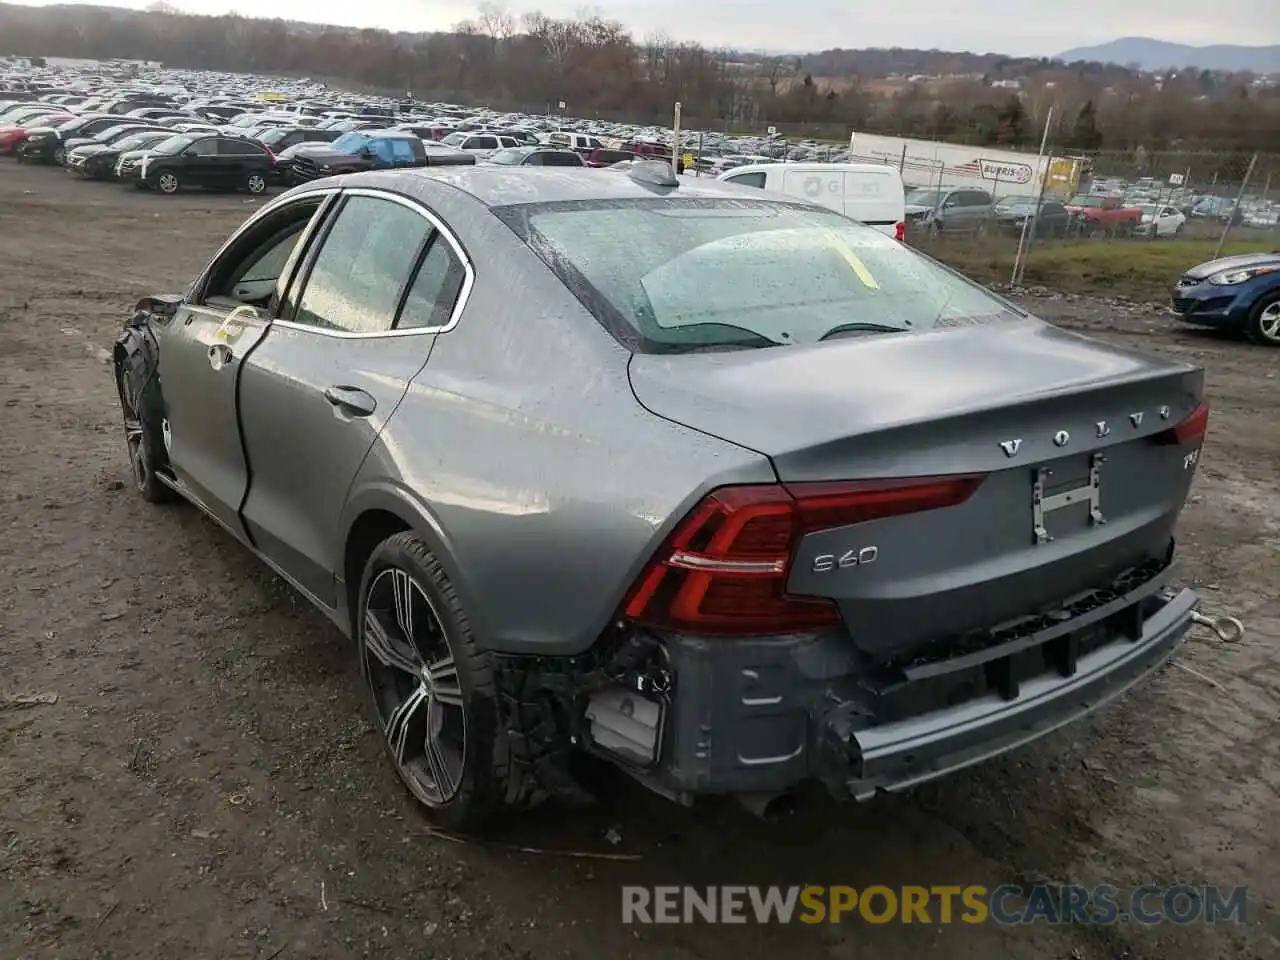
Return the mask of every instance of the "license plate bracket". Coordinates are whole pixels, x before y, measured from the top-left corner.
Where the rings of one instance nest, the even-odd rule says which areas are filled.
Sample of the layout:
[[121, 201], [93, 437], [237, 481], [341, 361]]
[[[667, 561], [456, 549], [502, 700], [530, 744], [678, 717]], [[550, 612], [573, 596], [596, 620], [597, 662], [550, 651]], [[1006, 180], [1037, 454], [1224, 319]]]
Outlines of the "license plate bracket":
[[1090, 525], [1099, 525], [1107, 523], [1101, 509], [1101, 468], [1106, 459], [1101, 453], [1090, 455], [1088, 478], [1083, 485], [1051, 495], [1045, 494], [1053, 471], [1044, 467], [1035, 469], [1033, 473], [1032, 507], [1033, 513], [1033, 534], [1036, 545], [1052, 542], [1054, 538], [1048, 531], [1046, 524], [1047, 514], [1081, 503], [1088, 503]]

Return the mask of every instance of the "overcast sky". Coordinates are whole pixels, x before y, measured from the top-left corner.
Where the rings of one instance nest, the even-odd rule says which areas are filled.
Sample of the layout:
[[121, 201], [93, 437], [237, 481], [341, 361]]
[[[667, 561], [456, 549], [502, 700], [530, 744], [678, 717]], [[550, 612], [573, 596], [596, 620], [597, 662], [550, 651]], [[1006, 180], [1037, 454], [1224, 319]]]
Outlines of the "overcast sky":
[[[538, 9], [551, 16], [572, 16], [586, 9], [623, 22], [637, 37], [662, 29], [675, 39], [749, 50], [794, 51], [893, 46], [1048, 56], [1073, 48], [1133, 35], [1197, 45], [1224, 44], [1262, 45], [1280, 43], [1280, 8], [1275, 0], [1122, 0], [987, 0], [980, 4], [959, 4], [951, 0], [884, 0], [867, 4], [818, 0], [607, 0], [585, 5], [573, 0], [505, 4], [513, 14]], [[245, 14], [395, 30], [440, 30], [473, 15], [479, 4], [448, 0], [194, 0], [172, 0], [182, 11], [214, 15], [236, 9]], [[152, 0], [115, 0], [118, 5], [144, 9]]]

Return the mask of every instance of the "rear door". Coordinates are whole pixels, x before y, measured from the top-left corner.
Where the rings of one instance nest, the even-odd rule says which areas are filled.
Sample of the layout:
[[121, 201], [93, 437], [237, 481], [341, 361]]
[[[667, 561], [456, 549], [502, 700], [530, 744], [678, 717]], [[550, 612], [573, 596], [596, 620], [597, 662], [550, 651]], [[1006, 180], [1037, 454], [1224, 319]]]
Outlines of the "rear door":
[[253, 142], [231, 138], [224, 138], [219, 141], [218, 186], [227, 189], [236, 189], [244, 187], [251, 172], [266, 173], [268, 162], [265, 149]]
[[785, 169], [783, 173], [783, 192], [787, 195], [803, 199], [840, 212], [844, 212], [844, 172], [838, 169], [829, 171], [812, 168], [798, 170]]
[[904, 220], [904, 194], [898, 174], [891, 167], [880, 170], [848, 170], [844, 172], [843, 213], [866, 224], [891, 237], [895, 237], [897, 224]]
[[179, 175], [185, 183], [217, 188], [225, 186], [225, 177], [219, 156], [218, 137], [206, 137], [195, 142], [183, 151]]
[[237, 514], [247, 486], [247, 471], [237, 419], [236, 393], [243, 360], [265, 334], [273, 302], [279, 298], [301, 248], [318, 221], [325, 197], [318, 195], [277, 207], [243, 227], [215, 257], [170, 322], [156, 330], [161, 355], [160, 372], [166, 445], [171, 468], [183, 489], [237, 536], [246, 536]]
[[340, 514], [351, 482], [373, 442], [401, 400], [410, 380], [425, 365], [437, 332], [450, 326], [471, 275], [461, 248], [435, 217], [409, 200], [369, 190], [349, 190], [309, 256], [301, 278], [288, 291], [278, 319], [247, 360], [240, 381], [239, 414], [251, 481], [240, 516], [258, 549], [297, 584], [326, 606], [333, 607], [341, 552]]
[[478, 157], [486, 158], [498, 149], [499, 144], [496, 136], [488, 135], [477, 135], [468, 139], [464, 148], [468, 151], [476, 153]]

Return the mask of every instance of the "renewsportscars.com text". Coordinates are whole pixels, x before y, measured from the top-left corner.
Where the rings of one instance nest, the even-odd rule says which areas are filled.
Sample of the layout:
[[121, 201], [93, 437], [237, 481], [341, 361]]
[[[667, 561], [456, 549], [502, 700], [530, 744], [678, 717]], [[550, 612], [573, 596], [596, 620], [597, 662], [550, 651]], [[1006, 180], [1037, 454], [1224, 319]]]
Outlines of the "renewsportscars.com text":
[[993, 922], [1004, 925], [1035, 923], [1101, 925], [1132, 922], [1142, 925], [1245, 922], [1247, 887], [1141, 886], [1124, 894], [1115, 886], [1035, 885], [1027, 888], [1010, 885], [989, 888], [978, 885], [889, 886], [877, 885], [864, 887], [807, 885], [803, 886], [622, 887], [622, 919], [625, 924], [752, 923], [762, 924], [863, 922], [867, 923], [978, 924]]

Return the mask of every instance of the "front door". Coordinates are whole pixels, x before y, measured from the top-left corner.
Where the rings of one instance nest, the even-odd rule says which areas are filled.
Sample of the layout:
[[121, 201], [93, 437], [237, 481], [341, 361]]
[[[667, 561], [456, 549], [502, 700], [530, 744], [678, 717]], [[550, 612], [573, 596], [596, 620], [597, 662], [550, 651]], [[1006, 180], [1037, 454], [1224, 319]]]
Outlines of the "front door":
[[325, 197], [310, 198], [272, 211], [242, 229], [214, 259], [170, 323], [157, 331], [161, 360], [161, 392], [165, 408], [163, 429], [170, 467], [183, 489], [237, 536], [245, 537], [238, 513], [247, 485], [247, 472], [236, 409], [237, 389], [244, 358], [264, 336], [273, 304], [293, 265], [295, 249]]
[[427, 361], [437, 331], [448, 322], [468, 271], [459, 250], [423, 210], [410, 202], [366, 190], [345, 196], [320, 247], [310, 255], [305, 278], [288, 292], [280, 317], [247, 360], [240, 377], [239, 412], [251, 480], [241, 516], [254, 543], [268, 559], [323, 605], [334, 607], [344, 531], [338, 525], [348, 489], [376, 437], [395, 410], [412, 380]]
[[171, 470], [189, 495], [198, 500], [218, 521], [243, 538], [236, 512], [244, 490], [246, 474], [235, 410], [236, 380], [244, 354], [261, 338], [267, 323], [247, 308], [236, 313], [227, 305], [198, 305], [183, 303], [170, 323], [156, 331], [163, 365], [161, 389], [165, 411], [163, 430]]

